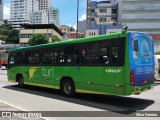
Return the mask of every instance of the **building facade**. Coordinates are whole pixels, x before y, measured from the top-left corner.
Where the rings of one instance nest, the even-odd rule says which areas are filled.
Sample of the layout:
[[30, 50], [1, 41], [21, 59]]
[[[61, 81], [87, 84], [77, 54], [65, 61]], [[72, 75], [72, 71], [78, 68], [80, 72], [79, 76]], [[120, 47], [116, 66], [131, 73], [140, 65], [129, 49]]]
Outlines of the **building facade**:
[[52, 6], [52, 0], [39, 0], [39, 10], [44, 10], [48, 13], [49, 8], [53, 7]]
[[37, 11], [33, 11], [32, 14], [32, 24], [48, 24], [48, 16], [45, 10], [39, 10]]
[[112, 0], [114, 3], [118, 5], [118, 23], [123, 25], [124, 26], [128, 26], [128, 30], [131, 31], [135, 31], [144, 32], [149, 34], [153, 37], [154, 41], [155, 54], [156, 53], [160, 54], [160, 17], [160, 0]]
[[154, 34], [160, 34], [160, 0], [118, 0], [118, 12], [119, 10], [118, 17], [119, 21], [118, 22], [123, 24], [123, 26], [128, 26], [128, 30], [135, 31], [139, 31]]
[[3, 0], [0, 0], [0, 21], [4, 20], [3, 19]]
[[[57, 25], [59, 24], [58, 17], [57, 18], [55, 21], [51, 18], [49, 19], [49, 9], [52, 8], [52, 0], [11, 0], [10, 9], [10, 18], [9, 23], [12, 24], [12, 27], [15, 28], [19, 29], [20, 28], [20, 24], [46, 24], [50, 23], [49, 20], [51, 20], [53, 21], [51, 22]], [[53, 15], [54, 17], [54, 14]], [[59, 17], [59, 14], [58, 15]]]
[[69, 32], [68, 36], [68, 40], [73, 40], [77, 39], [77, 35], [78, 37], [79, 38], [83, 38], [84, 36], [84, 34], [79, 32], [78, 33], [73, 31], [71, 32]]
[[58, 26], [60, 25], [60, 15], [59, 10], [60, 9], [56, 8], [51, 7], [50, 9], [49, 7], [49, 15], [48, 13], [49, 22], [48, 20], [49, 24], [54, 24]]
[[21, 47], [28, 46], [28, 42], [30, 37], [32, 37], [33, 34], [40, 33], [44, 34], [48, 37], [50, 42], [51, 42], [52, 36], [55, 35], [62, 40], [63, 40], [62, 35], [63, 35], [61, 31], [60, 31], [58, 27], [53, 24], [36, 24], [38, 25], [34, 24], [35, 25], [31, 24], [33, 25], [21, 25], [20, 33], [19, 38], [20, 36], [20, 45]]
[[68, 40], [69, 37], [70, 27], [65, 25], [61, 25], [60, 27], [59, 25], [59, 29], [62, 31], [63, 35], [63, 39], [65, 40]]
[[86, 30], [86, 20], [82, 20], [84, 21], [78, 21], [78, 32], [83, 33], [85, 36]]
[[20, 28], [20, 24], [31, 24], [32, 22], [32, 17], [31, 19], [32, 13], [32, 11], [38, 10], [38, 0], [11, 0], [10, 9], [10, 18], [9, 23], [12, 24], [12, 27], [15, 28], [19, 29]]
[[88, 36], [92, 36], [104, 34], [108, 34], [113, 32], [117, 32], [121, 31], [122, 27], [122, 25], [118, 25], [117, 22], [117, 7], [116, 5], [111, 3], [112, 2], [105, 0], [107, 1], [101, 1], [99, 2], [95, 1], [87, 0], [87, 15], [86, 32], [86, 37]]

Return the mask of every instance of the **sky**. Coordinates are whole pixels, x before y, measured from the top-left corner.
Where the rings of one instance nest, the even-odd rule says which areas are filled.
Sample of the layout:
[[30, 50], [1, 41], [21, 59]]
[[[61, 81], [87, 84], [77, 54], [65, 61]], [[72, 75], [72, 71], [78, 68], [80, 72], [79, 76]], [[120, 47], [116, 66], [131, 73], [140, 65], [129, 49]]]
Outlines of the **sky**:
[[[52, 5], [54, 8], [58, 8], [60, 11], [60, 24], [63, 25], [67, 25], [76, 27], [77, 15], [77, 2], [78, 0], [52, 0]], [[86, 19], [86, 12], [87, 0], [79, 0], [79, 20], [81, 21]], [[10, 0], [4, 0], [4, 7], [3, 5], [4, 11], [3, 9], [4, 13], [4, 19], [9, 19], [10, 15]], [[100, 0], [93, 0], [96, 1], [102, 1]]]

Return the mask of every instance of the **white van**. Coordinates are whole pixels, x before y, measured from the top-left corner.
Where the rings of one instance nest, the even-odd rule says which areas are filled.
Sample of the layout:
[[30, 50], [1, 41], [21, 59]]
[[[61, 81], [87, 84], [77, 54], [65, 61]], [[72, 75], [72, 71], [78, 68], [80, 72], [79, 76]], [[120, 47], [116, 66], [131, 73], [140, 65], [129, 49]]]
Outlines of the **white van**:
[[160, 55], [155, 55], [155, 65], [154, 74], [154, 78], [155, 80], [159, 80], [158, 77], [159, 65], [158, 60], [160, 60]]

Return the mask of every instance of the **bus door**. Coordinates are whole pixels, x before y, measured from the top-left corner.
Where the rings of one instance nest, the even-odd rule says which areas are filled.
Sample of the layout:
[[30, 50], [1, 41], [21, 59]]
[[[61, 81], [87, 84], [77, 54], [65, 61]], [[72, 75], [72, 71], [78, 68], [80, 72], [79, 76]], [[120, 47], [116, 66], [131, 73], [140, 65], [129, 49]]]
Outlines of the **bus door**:
[[124, 39], [106, 41], [91, 43], [90, 43], [83, 45], [81, 53], [82, 55], [82, 61], [83, 67], [82, 65], [80, 70], [81, 74], [81, 82], [83, 86], [82, 90], [83, 89], [85, 89], [89, 91], [107, 93], [118, 94], [123, 95], [124, 93], [124, 67], [125, 47], [125, 39], [123, 38]]

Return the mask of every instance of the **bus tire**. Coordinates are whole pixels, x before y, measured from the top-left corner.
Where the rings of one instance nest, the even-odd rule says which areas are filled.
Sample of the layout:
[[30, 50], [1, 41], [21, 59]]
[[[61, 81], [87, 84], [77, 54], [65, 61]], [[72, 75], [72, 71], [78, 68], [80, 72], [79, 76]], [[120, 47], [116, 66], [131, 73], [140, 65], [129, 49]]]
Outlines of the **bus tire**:
[[70, 97], [74, 97], [75, 95], [75, 86], [73, 81], [69, 79], [66, 79], [62, 81], [61, 86], [61, 91], [64, 96]]
[[22, 88], [23, 86], [24, 88], [24, 80], [22, 76], [19, 76], [17, 82], [18, 82], [18, 86]]

